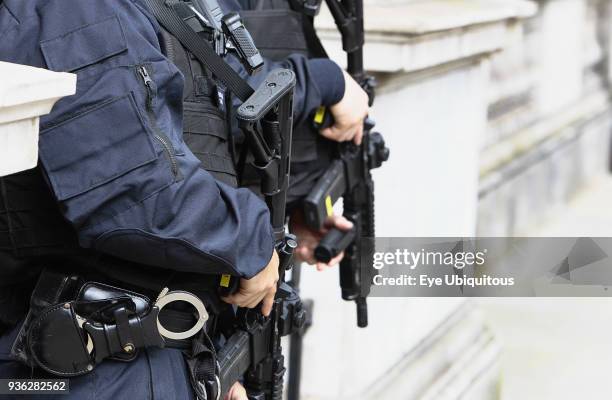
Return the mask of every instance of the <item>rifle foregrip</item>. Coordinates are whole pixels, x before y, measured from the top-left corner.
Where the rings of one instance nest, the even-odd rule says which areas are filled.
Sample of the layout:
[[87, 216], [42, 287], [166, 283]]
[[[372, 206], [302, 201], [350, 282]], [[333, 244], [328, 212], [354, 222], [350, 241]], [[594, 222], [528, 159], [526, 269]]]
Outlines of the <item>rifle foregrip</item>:
[[314, 254], [317, 261], [327, 263], [350, 245], [355, 240], [356, 230], [354, 227], [348, 231], [344, 231], [334, 228], [329, 231], [316, 248]]

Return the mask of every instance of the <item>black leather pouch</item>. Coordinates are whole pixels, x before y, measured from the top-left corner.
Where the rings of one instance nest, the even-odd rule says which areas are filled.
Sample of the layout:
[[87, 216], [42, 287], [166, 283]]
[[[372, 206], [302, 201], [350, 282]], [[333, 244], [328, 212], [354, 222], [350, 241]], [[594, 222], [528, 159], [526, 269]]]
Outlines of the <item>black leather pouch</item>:
[[27, 342], [28, 332], [33, 322], [47, 309], [57, 304], [71, 301], [75, 296], [82, 283], [79, 277], [57, 272], [50, 269], [44, 269], [40, 276], [30, 299], [30, 308], [17, 336], [11, 347], [10, 356], [14, 359], [30, 366], [34, 366], [36, 364], [31, 356]]
[[94, 368], [93, 357], [89, 354], [84, 333], [78, 323], [74, 309], [74, 302], [67, 302], [62, 304], [58, 304], [47, 309], [33, 321], [28, 331], [28, 343], [31, 356], [38, 366], [50, 373], [62, 376], [76, 376], [89, 372]]
[[119, 307], [125, 307], [138, 316], [142, 316], [149, 312], [150, 308], [150, 302], [149, 298], [138, 293], [96, 282], [87, 282], [79, 291], [76, 298], [76, 308], [78, 313], [81, 317], [103, 323], [114, 323], [114, 310]]
[[[33, 292], [27, 317], [11, 349], [11, 357], [33, 367], [39, 367], [53, 374], [61, 376], [77, 376], [91, 371], [100, 357], [96, 356], [90, 337], [83, 328], [84, 321], [93, 321], [100, 326], [115, 324], [116, 310], [122, 309], [130, 315], [145, 316], [150, 310], [150, 302], [147, 297], [134, 292], [95, 282], [84, 282], [81, 278], [45, 269], [41, 275]], [[137, 351], [127, 355], [106, 355], [116, 360], [129, 361], [137, 356]]]
[[[75, 307], [79, 316], [90, 321], [95, 321], [101, 324], [107, 324], [113, 328], [107, 328], [111, 330], [116, 329], [117, 317], [116, 310], [123, 309], [130, 315], [145, 316], [150, 310], [150, 301], [148, 297], [135, 292], [96, 282], [87, 282], [80, 290], [77, 296]], [[116, 353], [108, 356], [110, 359], [127, 362], [135, 359], [138, 355], [138, 349], [130, 353]], [[116, 337], [110, 331], [105, 329], [105, 333], [110, 335], [106, 337], [106, 343], [110, 345], [109, 341]], [[96, 358], [101, 356], [97, 353]]]

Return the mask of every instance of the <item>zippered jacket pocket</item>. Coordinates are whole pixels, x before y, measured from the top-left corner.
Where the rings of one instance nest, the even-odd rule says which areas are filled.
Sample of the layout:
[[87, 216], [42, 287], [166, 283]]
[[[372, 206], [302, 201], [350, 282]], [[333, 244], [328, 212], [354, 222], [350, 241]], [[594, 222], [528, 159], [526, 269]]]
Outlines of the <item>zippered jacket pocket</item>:
[[154, 105], [157, 95], [157, 87], [150, 73], [151, 67], [143, 64], [136, 67], [136, 70], [143, 83], [145, 92], [145, 106], [148, 122], [153, 132], [153, 137], [162, 147], [164, 152], [170, 163], [172, 172], [175, 178], [179, 178], [179, 173], [178, 164], [176, 158], [176, 154], [170, 138], [159, 128], [155, 114]]
[[[92, 98], [98, 98], [99, 87], [105, 85], [103, 81], [95, 83], [79, 100], [80, 107], [73, 111], [75, 104], [66, 105], [66, 117], [56, 118], [59, 122], [43, 124], [39, 142], [40, 158], [47, 178], [53, 189], [55, 196], [65, 210], [64, 214], [77, 228], [97, 223], [120, 213], [137, 204], [175, 181], [178, 167], [160, 154], [158, 142], [145, 112], [139, 102], [142, 86], [135, 78], [131, 78], [132, 86], [123, 86], [132, 90], [122, 95], [92, 102]], [[120, 69], [109, 71], [106, 75], [123, 79], [130, 76]], [[169, 144], [168, 154], [173, 154], [170, 141], [166, 139]], [[60, 104], [57, 111], [64, 111], [64, 104]]]

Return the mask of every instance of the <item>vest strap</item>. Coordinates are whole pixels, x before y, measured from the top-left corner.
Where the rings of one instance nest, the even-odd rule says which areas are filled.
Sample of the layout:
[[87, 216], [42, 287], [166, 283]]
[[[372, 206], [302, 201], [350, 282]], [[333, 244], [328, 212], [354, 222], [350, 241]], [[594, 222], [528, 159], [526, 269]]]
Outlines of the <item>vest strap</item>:
[[254, 89], [216, 53], [209, 43], [201, 39], [196, 32], [179, 17], [173, 9], [168, 7], [163, 0], [144, 0], [160, 24], [172, 34], [216, 77], [231, 91], [241, 100], [244, 102], [254, 93]]
[[314, 18], [307, 15], [303, 14], [302, 20], [303, 24], [304, 35], [306, 40], [309, 51], [312, 57], [321, 58], [329, 58], [329, 57], [316, 32], [314, 25]]

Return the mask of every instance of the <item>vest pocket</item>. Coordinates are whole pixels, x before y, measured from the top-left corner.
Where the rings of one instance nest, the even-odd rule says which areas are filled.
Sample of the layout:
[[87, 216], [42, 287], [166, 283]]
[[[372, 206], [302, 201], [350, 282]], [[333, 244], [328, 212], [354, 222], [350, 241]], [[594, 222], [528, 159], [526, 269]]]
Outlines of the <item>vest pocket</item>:
[[318, 133], [314, 132], [312, 128], [306, 124], [302, 124], [295, 127], [293, 133], [293, 138], [291, 160], [292, 163], [300, 163], [316, 161], [318, 158], [318, 148], [317, 143], [319, 139], [318, 137]]
[[242, 10], [240, 14], [259, 51], [267, 58], [274, 60], [281, 60], [292, 54], [298, 54], [308, 55], [308, 47], [303, 27], [303, 15], [295, 11], [288, 9], [266, 9], [264, 10]]
[[20, 24], [13, 16], [12, 12], [8, 9], [6, 5], [5, 5], [0, 2], [0, 35], [5, 41], [7, 38], [2, 36], [9, 31]]
[[184, 133], [183, 138], [188, 147], [200, 161], [203, 168], [211, 173], [215, 178], [233, 186], [237, 186], [235, 166], [230, 153], [230, 145], [228, 142], [228, 133], [225, 120], [222, 112], [215, 107], [209, 104], [193, 102], [184, 102], [184, 112], [183, 117]]

